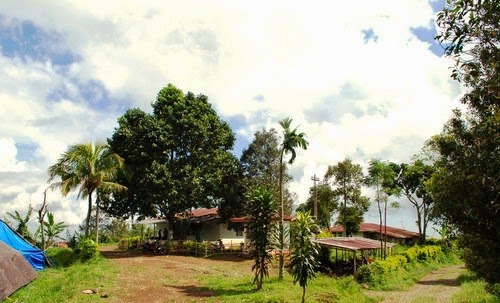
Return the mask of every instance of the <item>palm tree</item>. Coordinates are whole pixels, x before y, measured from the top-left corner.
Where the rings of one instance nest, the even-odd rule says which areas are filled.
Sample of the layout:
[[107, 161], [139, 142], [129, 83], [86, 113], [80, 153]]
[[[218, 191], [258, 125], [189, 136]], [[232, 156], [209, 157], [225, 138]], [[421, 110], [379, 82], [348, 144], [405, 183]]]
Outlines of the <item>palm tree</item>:
[[288, 117], [280, 121], [279, 123], [283, 129], [283, 140], [281, 144], [280, 157], [279, 187], [280, 187], [279, 193], [280, 205], [279, 238], [280, 251], [279, 260], [279, 280], [283, 279], [284, 263], [284, 219], [283, 181], [283, 174], [284, 166], [283, 161], [286, 154], [290, 153], [291, 156], [288, 162], [289, 164], [293, 163], [296, 157], [296, 153], [295, 149], [300, 147], [306, 150], [308, 145], [308, 141], [304, 138], [307, 136], [303, 133], [297, 133], [297, 128], [292, 130], [291, 127], [292, 119]]
[[52, 182], [56, 177], [60, 177], [62, 181], [52, 184], [56, 187], [59, 187], [64, 197], [73, 190], [79, 187], [78, 198], [88, 198], [88, 209], [85, 227], [85, 238], [89, 237], [89, 226], [92, 208], [92, 195], [96, 192], [96, 221], [95, 242], [98, 243], [98, 229], [99, 191], [117, 191], [126, 190], [126, 187], [117, 183], [116, 178], [117, 173], [123, 168], [123, 159], [115, 153], [112, 152], [107, 144], [99, 143], [96, 144], [90, 143], [71, 145], [66, 152], [62, 154], [57, 163], [49, 167], [49, 178], [48, 182]]

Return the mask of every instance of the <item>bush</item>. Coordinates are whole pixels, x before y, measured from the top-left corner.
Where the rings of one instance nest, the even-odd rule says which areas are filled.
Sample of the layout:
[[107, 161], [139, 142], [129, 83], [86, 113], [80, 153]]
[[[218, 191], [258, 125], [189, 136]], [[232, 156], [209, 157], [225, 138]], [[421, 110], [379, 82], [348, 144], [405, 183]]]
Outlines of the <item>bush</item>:
[[80, 243], [78, 249], [79, 247], [79, 255], [82, 260], [89, 260], [94, 259], [100, 256], [98, 245], [93, 241], [88, 239], [81, 242]]
[[125, 238], [121, 238], [118, 243], [118, 248], [122, 250], [133, 249], [138, 248], [141, 241], [139, 236], [135, 236], [133, 237]]
[[75, 253], [71, 248], [70, 248], [51, 247], [46, 250], [46, 254], [50, 261], [52, 266], [57, 267], [67, 267], [73, 264], [76, 260], [78, 256]]
[[412, 270], [417, 264], [434, 260], [440, 262], [453, 261], [444, 254], [440, 246], [431, 245], [429, 246], [414, 246], [397, 255], [392, 255], [383, 260], [378, 260], [369, 265], [364, 265], [359, 268], [355, 275], [355, 279], [360, 283], [367, 283], [372, 285], [376, 284], [380, 284], [389, 277], [398, 273], [399, 272], [407, 270]]

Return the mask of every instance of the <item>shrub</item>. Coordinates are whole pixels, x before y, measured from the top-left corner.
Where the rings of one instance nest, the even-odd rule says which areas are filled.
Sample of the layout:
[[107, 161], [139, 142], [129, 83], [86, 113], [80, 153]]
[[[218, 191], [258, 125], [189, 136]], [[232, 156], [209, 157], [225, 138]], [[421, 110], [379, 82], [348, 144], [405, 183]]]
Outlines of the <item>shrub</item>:
[[188, 253], [194, 252], [196, 248], [196, 242], [195, 242], [191, 240], [184, 240], [182, 244]]
[[77, 256], [76, 255], [74, 251], [70, 248], [51, 247], [46, 250], [46, 254], [50, 261], [52, 266], [57, 267], [67, 267], [71, 265], [75, 262]]
[[355, 274], [354, 278], [355, 278], [357, 282], [361, 284], [366, 283], [370, 284], [373, 283], [373, 273], [372, 268], [371, 266], [367, 264], [368, 265], [363, 265], [359, 267]]
[[118, 248], [123, 250], [132, 249], [138, 248], [141, 241], [139, 236], [135, 236], [133, 237], [125, 238], [121, 238], [118, 243]]
[[98, 245], [93, 241], [88, 239], [81, 242], [80, 241], [79, 248], [79, 255], [82, 260], [89, 260], [97, 258], [100, 254], [98, 249]]
[[400, 268], [404, 267], [404, 266], [407, 262], [407, 258], [401, 255], [395, 255], [387, 257], [385, 260], [379, 260], [375, 261], [372, 265], [373, 269], [371, 270], [376, 274], [384, 275], [395, 271]]

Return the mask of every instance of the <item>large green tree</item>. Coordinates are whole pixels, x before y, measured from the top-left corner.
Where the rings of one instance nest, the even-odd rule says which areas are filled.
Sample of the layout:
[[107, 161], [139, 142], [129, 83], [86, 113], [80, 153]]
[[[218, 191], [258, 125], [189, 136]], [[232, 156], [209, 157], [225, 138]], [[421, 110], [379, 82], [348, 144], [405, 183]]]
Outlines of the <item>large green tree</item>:
[[438, 154], [436, 163], [437, 171], [428, 183], [434, 199], [434, 213], [442, 218], [456, 229], [461, 240], [467, 265], [490, 284], [500, 283], [500, 262], [497, 255], [500, 250], [500, 80], [500, 55], [499, 46], [500, 2], [495, 0], [474, 1], [470, 0], [449, 0], [443, 11], [438, 14], [437, 24], [442, 29], [437, 38], [445, 48], [445, 54], [455, 60], [455, 67], [451, 75], [467, 88], [467, 93], [460, 99], [465, 106], [465, 111], [456, 110], [440, 134], [431, 139], [429, 144]]
[[255, 273], [254, 281], [257, 285], [257, 290], [262, 289], [263, 278], [268, 275], [268, 269], [271, 257], [269, 252], [272, 248], [272, 233], [274, 230], [273, 219], [276, 215], [276, 202], [274, 196], [268, 189], [260, 187], [254, 187], [248, 194], [248, 205], [247, 209], [250, 219], [248, 225], [248, 235], [252, 248], [252, 255], [255, 261], [252, 269]]
[[286, 154], [290, 153], [291, 155], [288, 161], [288, 164], [292, 164], [296, 157], [296, 149], [298, 148], [307, 149], [308, 143], [305, 133], [299, 133], [297, 128], [291, 129], [292, 119], [288, 117], [278, 122], [283, 129], [283, 138], [280, 146], [279, 179], [279, 194], [280, 206], [279, 213], [280, 217], [279, 226], [279, 233], [278, 231], [279, 239], [279, 280], [283, 279], [284, 265], [285, 232], [284, 227], [284, 174], [285, 164], [284, 162]]
[[[240, 161], [243, 172], [243, 183], [249, 192], [253, 187], [258, 186], [267, 188], [272, 192], [275, 197], [278, 197], [280, 188], [279, 179], [279, 173], [280, 151], [278, 132], [274, 129], [267, 130], [265, 128], [256, 132], [252, 141], [247, 148], [243, 149]], [[284, 197], [284, 213], [288, 215], [292, 214], [293, 202], [294, 198], [287, 186], [292, 179], [287, 170], [286, 165], [283, 169]]]
[[[99, 209], [99, 191], [121, 191], [126, 190], [126, 187], [116, 182], [116, 176], [123, 167], [123, 159], [115, 153], [112, 152], [107, 144], [99, 143], [84, 143], [70, 146], [61, 156], [55, 164], [49, 167], [49, 182], [53, 182], [56, 177], [60, 177], [60, 181], [53, 183], [53, 186], [60, 188], [61, 193], [65, 196], [72, 191], [78, 188], [78, 198], [88, 198], [88, 208], [85, 226], [85, 238], [89, 237], [89, 227], [93, 201], [92, 200], [94, 192], [96, 195], [96, 213]], [[98, 241], [98, 228], [96, 228], [95, 237], [96, 244]], [[95, 226], [99, 226], [98, 221]]]
[[318, 214], [317, 223], [320, 227], [325, 228], [329, 228], [331, 225], [331, 221], [332, 217], [337, 210], [338, 212], [339, 202], [339, 198], [334, 193], [330, 185], [326, 182], [320, 182], [315, 188], [311, 187], [309, 192], [309, 196], [306, 202], [300, 205], [297, 209], [297, 211], [304, 212], [314, 212], [314, 202], [317, 197], [317, 206]]
[[108, 142], [113, 150], [126, 160], [129, 189], [127, 195], [111, 201], [110, 208], [115, 204], [126, 204], [116, 208], [128, 212], [137, 212], [141, 215], [160, 215], [173, 219], [176, 214], [190, 208], [220, 206], [226, 204], [241, 203], [241, 191], [237, 183], [241, 174], [238, 159], [230, 152], [234, 143], [234, 135], [228, 124], [220, 119], [205, 95], [195, 95], [191, 92], [185, 93], [171, 84], [159, 91], [156, 101], [152, 103], [153, 111], [150, 115], [138, 109], [128, 110], [118, 121], [118, 125]]
[[331, 184], [335, 194], [341, 204], [337, 221], [338, 224], [342, 224], [344, 236], [356, 233], [359, 231], [359, 227], [363, 220], [363, 215], [368, 209], [370, 204], [369, 199], [361, 194], [361, 188], [363, 184], [364, 178], [361, 166], [358, 164], [354, 164], [350, 159], [346, 159], [334, 165], [330, 165], [325, 174], [324, 179]]

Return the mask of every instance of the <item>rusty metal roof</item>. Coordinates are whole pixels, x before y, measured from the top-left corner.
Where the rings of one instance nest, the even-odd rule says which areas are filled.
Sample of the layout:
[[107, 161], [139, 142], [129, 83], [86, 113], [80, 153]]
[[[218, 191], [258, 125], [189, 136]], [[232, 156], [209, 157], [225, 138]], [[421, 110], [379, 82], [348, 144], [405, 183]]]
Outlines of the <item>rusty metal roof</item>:
[[[386, 228], [387, 230], [387, 235], [394, 238], [407, 239], [415, 238], [416, 237], [420, 237], [418, 233], [402, 229], [389, 226], [386, 227], [382, 226], [382, 233], [380, 231], [380, 225], [375, 223], [361, 223], [360, 228], [360, 232], [384, 234]], [[330, 232], [335, 233], [339, 233], [343, 232], [343, 227], [339, 225], [338, 226], [330, 227]]]
[[[376, 240], [359, 237], [336, 237], [334, 238], [324, 238], [316, 239], [315, 242], [319, 244], [319, 245], [341, 249], [353, 251], [375, 249], [380, 249], [380, 241]], [[387, 247], [390, 248], [394, 246], [394, 243], [387, 243]]]

